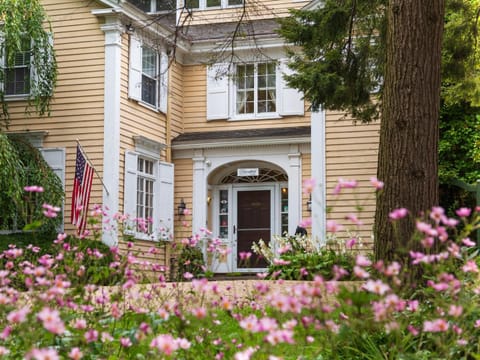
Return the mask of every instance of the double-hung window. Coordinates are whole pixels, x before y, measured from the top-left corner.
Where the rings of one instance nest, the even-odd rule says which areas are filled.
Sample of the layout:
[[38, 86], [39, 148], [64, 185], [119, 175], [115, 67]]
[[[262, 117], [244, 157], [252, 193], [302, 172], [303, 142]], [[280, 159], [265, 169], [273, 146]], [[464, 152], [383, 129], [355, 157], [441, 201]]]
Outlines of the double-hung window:
[[259, 63], [242, 65], [237, 65], [235, 81], [236, 85], [235, 114], [239, 115], [257, 115], [276, 112], [276, 64], [273, 62]]
[[166, 113], [167, 109], [168, 85], [168, 72], [169, 62], [168, 57], [165, 52], [157, 49], [132, 36], [130, 39], [129, 84], [129, 97], [156, 110]]
[[304, 105], [303, 94], [297, 90], [289, 87], [284, 78], [285, 74], [291, 73], [284, 60], [277, 61], [264, 61], [248, 63], [240, 63], [235, 65], [232, 72], [232, 65], [219, 63], [207, 66], [207, 120], [247, 120], [280, 118], [284, 116], [304, 116]]
[[155, 182], [154, 171], [154, 161], [146, 159], [142, 157], [138, 157], [137, 162], [137, 186], [136, 191], [137, 195], [136, 210], [137, 225], [137, 231], [141, 232], [150, 233], [152, 232], [152, 227], [154, 211], [153, 205], [154, 203], [154, 186]]
[[[11, 95], [30, 95], [31, 67], [31, 59], [30, 44], [26, 42], [23, 43], [21, 51], [16, 52], [13, 56], [14, 57], [12, 66], [6, 66], [5, 69], [4, 91], [6, 96]], [[6, 60], [11, 54], [6, 53]]]
[[157, 98], [159, 78], [159, 74], [158, 53], [153, 49], [142, 45], [142, 81], [141, 85], [142, 93], [141, 99], [146, 103], [156, 107], [157, 104]]
[[159, 240], [170, 240], [173, 233], [173, 183], [174, 169], [173, 164], [160, 161], [159, 152], [165, 147], [155, 141], [140, 136], [135, 138], [135, 151], [125, 151], [124, 205], [124, 212], [128, 217], [125, 229], [126, 233], [134, 236], [138, 239], [158, 241]]

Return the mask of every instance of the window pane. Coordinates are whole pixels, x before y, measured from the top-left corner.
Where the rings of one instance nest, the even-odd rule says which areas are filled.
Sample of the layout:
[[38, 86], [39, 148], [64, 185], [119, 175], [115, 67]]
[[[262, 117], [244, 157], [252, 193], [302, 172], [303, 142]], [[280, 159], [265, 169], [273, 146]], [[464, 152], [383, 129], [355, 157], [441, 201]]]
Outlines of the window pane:
[[207, 7], [219, 7], [221, 4], [221, 0], [207, 0]]
[[152, 49], [147, 47], [143, 47], [142, 50], [142, 71], [144, 74], [154, 78], [155, 77], [157, 76], [156, 70], [157, 66], [157, 53]]
[[151, 0], [129, 0], [130, 3], [134, 5], [140, 9], [145, 12], [150, 12], [151, 10]]
[[160, 11], [175, 10], [176, 8], [176, 0], [156, 0], [156, 11]]
[[199, 0], [185, 0], [186, 2], [186, 7], [188, 8], [192, 8], [194, 9], [199, 8]]
[[241, 5], [243, 4], [243, 0], [228, 0], [228, 4], [229, 6], [236, 5]]
[[142, 101], [143, 101], [154, 106], [156, 105], [156, 81], [144, 75], [142, 77]]
[[5, 84], [5, 95], [21, 95], [30, 93], [30, 67], [17, 67], [15, 68], [9, 68], [5, 70], [5, 75], [6, 79]]

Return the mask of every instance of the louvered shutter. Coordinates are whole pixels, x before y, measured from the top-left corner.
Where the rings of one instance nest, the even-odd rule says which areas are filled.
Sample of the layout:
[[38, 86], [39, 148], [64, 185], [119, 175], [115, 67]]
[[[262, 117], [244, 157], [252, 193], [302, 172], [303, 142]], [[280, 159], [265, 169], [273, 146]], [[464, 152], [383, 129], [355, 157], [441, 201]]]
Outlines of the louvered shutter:
[[129, 97], [137, 101], [141, 101], [142, 93], [142, 45], [141, 41], [133, 36], [130, 36], [130, 49], [129, 70], [128, 89], [128, 93]]

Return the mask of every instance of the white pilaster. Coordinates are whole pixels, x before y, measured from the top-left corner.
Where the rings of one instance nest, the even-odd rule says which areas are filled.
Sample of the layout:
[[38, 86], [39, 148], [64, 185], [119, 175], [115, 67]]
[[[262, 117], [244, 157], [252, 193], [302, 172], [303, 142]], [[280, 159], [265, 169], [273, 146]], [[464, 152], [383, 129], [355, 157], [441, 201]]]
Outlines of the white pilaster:
[[[104, 97], [104, 163], [103, 180], [106, 188], [103, 189], [103, 205], [108, 214], [107, 216], [112, 222], [112, 216], [119, 211], [119, 177], [120, 155], [120, 94], [121, 60], [122, 34], [123, 28], [116, 16], [106, 16], [105, 23], [101, 28], [105, 33], [105, 69], [104, 80], [105, 84]], [[108, 229], [103, 231], [102, 240], [105, 244], [112, 246], [118, 243], [118, 235], [115, 230]]]
[[193, 159], [193, 179], [192, 220], [192, 230], [194, 234], [198, 234], [201, 228], [206, 227], [207, 217], [207, 187], [205, 169], [205, 158], [202, 150], [196, 150]]
[[302, 186], [301, 155], [299, 151], [298, 145], [291, 145], [288, 157], [289, 162], [288, 173], [288, 202], [289, 206], [288, 221], [289, 234], [294, 235], [296, 228], [300, 223], [302, 219], [301, 209], [302, 207]]
[[312, 194], [312, 238], [320, 245], [324, 245], [326, 241], [326, 176], [325, 135], [325, 111], [321, 109], [317, 112], [312, 112], [311, 117], [311, 166], [312, 176], [316, 181], [316, 186]]

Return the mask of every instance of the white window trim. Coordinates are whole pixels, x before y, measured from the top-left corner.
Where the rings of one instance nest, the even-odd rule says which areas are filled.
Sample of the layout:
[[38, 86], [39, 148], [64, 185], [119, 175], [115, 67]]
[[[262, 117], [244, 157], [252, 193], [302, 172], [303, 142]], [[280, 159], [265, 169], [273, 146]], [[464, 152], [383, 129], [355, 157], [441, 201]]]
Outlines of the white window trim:
[[[221, 2], [219, 6], [207, 6], [207, 0], [199, 0], [199, 7], [197, 8], [191, 8], [191, 10], [195, 11], [202, 10], [200, 11], [208, 10], [212, 10], [236, 8], [240, 8], [244, 6], [244, 4], [241, 4], [229, 5], [228, 0], [221, 0]], [[183, 7], [185, 3], [186, 0], [179, 0], [178, 3], [177, 9]], [[152, 8], [154, 7], [152, 4]]]
[[[166, 114], [168, 109], [168, 95], [169, 89], [168, 85], [169, 79], [169, 57], [163, 49], [157, 49], [141, 39], [131, 35], [130, 39], [129, 50], [130, 54], [129, 63], [129, 76], [128, 95], [130, 99], [135, 100], [138, 104], [147, 108], [153, 111], [160, 112]], [[143, 100], [142, 99], [142, 89], [143, 83], [142, 79], [143, 73], [143, 59], [142, 57], [143, 47], [147, 47], [155, 51], [156, 55], [156, 68], [158, 73], [155, 86], [157, 94], [156, 95], [155, 104], [151, 104]]]
[[[273, 112], [266, 112], [258, 113], [258, 97], [255, 101], [254, 106], [256, 110], [254, 113], [242, 114], [237, 114], [237, 86], [233, 77], [230, 81], [230, 93], [232, 98], [231, 101], [232, 107], [229, 120], [233, 121], [244, 120], [272, 119], [276, 119], [282, 117], [277, 111]], [[255, 98], [258, 91], [258, 64], [273, 63], [275, 61], [256, 61], [248, 64], [254, 64], [254, 88]], [[278, 64], [275, 64], [275, 104], [276, 110], [278, 107], [278, 102], [279, 98], [278, 95], [279, 81], [278, 77], [280, 76], [279, 68]], [[234, 73], [236, 76], [238, 63], [234, 68]]]
[[[124, 233], [128, 235], [134, 236], [135, 239], [156, 242], [173, 240], [174, 211], [173, 196], [173, 164], [160, 161], [160, 151], [165, 148], [165, 145], [141, 136], [134, 137], [135, 145], [135, 151], [125, 151], [125, 169], [124, 192], [124, 211], [130, 218], [126, 223], [124, 229]], [[145, 233], [137, 231], [136, 223], [132, 220], [136, 218], [137, 196], [137, 181], [139, 174], [137, 166], [138, 158], [142, 158], [146, 160], [153, 161], [153, 178], [154, 182], [153, 207], [153, 221], [151, 233]]]

